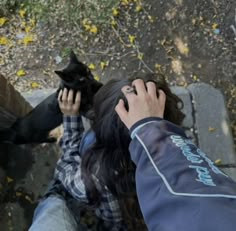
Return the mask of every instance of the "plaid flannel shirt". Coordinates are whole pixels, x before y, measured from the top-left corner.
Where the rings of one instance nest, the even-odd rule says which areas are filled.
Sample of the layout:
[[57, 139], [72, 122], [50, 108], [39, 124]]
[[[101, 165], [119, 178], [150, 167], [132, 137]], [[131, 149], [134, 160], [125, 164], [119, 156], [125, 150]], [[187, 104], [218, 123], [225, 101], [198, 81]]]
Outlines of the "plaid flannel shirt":
[[[64, 133], [60, 143], [63, 153], [57, 164], [54, 177], [56, 182], [60, 182], [66, 190], [71, 196], [79, 201], [88, 202], [84, 183], [81, 177], [81, 155], [84, 154], [79, 152], [82, 138], [84, 134], [84, 129], [81, 116], [64, 116], [63, 121]], [[105, 221], [109, 222], [116, 223], [118, 228], [110, 230], [127, 230], [123, 224], [122, 217], [118, 201], [108, 190], [102, 193], [102, 197], [100, 205], [95, 211], [96, 215]], [[123, 225], [119, 225], [118, 225], [119, 223]], [[99, 184], [99, 180], [97, 183]]]

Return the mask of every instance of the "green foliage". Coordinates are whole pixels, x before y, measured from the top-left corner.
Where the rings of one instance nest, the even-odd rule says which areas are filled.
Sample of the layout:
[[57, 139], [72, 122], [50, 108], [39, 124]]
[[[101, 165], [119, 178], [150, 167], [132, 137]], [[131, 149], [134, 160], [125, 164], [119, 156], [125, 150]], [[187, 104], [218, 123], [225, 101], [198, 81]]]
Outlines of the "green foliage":
[[26, 8], [27, 12], [37, 19], [52, 22], [58, 21], [62, 20], [68, 22], [72, 26], [81, 24], [82, 20], [86, 18], [96, 25], [107, 24], [111, 15], [112, 8], [119, 4], [119, 0], [23, 0], [23, 7]]
[[110, 23], [110, 19], [112, 8], [117, 6], [119, 4], [119, 0], [0, 0], [0, 16], [12, 14], [17, 10], [21, 8], [26, 9], [28, 14], [32, 17], [40, 20], [53, 23], [61, 20], [68, 22], [70, 26], [81, 25], [83, 19], [89, 19], [93, 24], [103, 26]]

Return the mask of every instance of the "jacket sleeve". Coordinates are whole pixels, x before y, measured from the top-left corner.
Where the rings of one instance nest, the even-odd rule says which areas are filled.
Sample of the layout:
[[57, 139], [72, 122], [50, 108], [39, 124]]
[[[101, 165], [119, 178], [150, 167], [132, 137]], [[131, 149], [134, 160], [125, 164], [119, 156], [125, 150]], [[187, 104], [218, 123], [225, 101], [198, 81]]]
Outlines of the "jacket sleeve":
[[[224, 229], [223, 225], [230, 226], [220, 220], [221, 214], [216, 214], [216, 210], [225, 212], [227, 219], [233, 219], [233, 215], [236, 211], [236, 183], [229, 177], [214, 165], [214, 163], [198, 148], [187, 138], [183, 130], [168, 121], [156, 118], [149, 118], [138, 122], [130, 130], [132, 140], [130, 144], [130, 151], [131, 157], [136, 165], [136, 183], [137, 193], [142, 213], [149, 230], [189, 230], [193, 223], [195, 226], [190, 230], [217, 230]], [[207, 221], [203, 224], [200, 220], [206, 218], [211, 213], [217, 219], [218, 216], [222, 226], [213, 221], [209, 222], [209, 228]], [[196, 223], [199, 218], [199, 223]]]
[[63, 125], [64, 131], [63, 136], [60, 142], [60, 144], [63, 153], [59, 160], [58, 160], [54, 176], [55, 179], [60, 181], [66, 190], [75, 198], [87, 202], [85, 187], [81, 175], [81, 153], [79, 152], [79, 148], [84, 129], [82, 122], [82, 118], [79, 116], [63, 116]]

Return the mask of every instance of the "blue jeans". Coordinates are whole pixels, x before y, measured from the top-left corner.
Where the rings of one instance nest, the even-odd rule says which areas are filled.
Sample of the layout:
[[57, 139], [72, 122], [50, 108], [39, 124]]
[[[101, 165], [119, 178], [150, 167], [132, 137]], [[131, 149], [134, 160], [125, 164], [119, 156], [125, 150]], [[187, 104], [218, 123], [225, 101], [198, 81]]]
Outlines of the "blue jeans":
[[[88, 230], [85, 227], [78, 223], [79, 214], [76, 214], [76, 219], [67, 204], [66, 200], [62, 196], [58, 195], [50, 195], [50, 196], [41, 201], [37, 207], [34, 213], [33, 221], [29, 231], [84, 231]], [[88, 146], [95, 142], [95, 135], [93, 131], [89, 130], [89, 131], [85, 133], [82, 139], [80, 147], [80, 153], [84, 153]], [[50, 191], [53, 182], [52, 182], [47, 191]]]
[[51, 195], [45, 199], [40, 202], [36, 209], [34, 213], [33, 222], [30, 228], [29, 227], [29, 231], [86, 231], [87, 229], [83, 226], [77, 223], [73, 215], [68, 207], [64, 198], [58, 195]]

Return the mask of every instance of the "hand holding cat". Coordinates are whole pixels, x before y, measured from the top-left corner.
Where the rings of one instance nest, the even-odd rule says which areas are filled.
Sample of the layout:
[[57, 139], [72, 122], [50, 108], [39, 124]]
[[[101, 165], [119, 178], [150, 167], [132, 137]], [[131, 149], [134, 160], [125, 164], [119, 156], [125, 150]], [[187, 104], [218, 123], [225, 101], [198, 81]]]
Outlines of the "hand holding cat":
[[[62, 91], [61, 89], [58, 95], [58, 101], [60, 109], [63, 114], [68, 116], [79, 115], [79, 111], [81, 99], [81, 93], [80, 91], [74, 92], [72, 89], [68, 90], [65, 87]], [[74, 99], [74, 94], [76, 94], [75, 97]]]
[[[147, 82], [145, 88], [145, 83], [140, 79], [135, 79], [132, 84], [133, 87], [127, 86], [125, 86], [121, 89], [127, 99], [129, 107], [129, 110], [127, 111], [124, 105], [124, 101], [120, 100], [115, 109], [120, 118], [125, 125], [129, 129], [137, 122], [142, 119], [150, 117], [156, 117], [163, 118], [165, 107], [166, 95], [162, 90], [158, 90], [159, 96], [157, 96], [156, 85], [152, 82]], [[136, 95], [133, 88], [134, 86], [136, 90], [137, 94]]]

